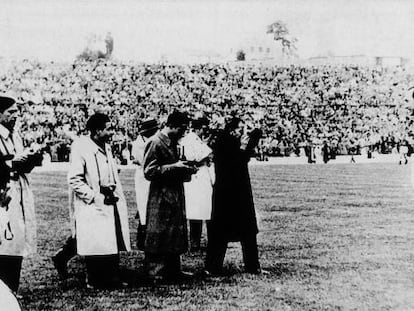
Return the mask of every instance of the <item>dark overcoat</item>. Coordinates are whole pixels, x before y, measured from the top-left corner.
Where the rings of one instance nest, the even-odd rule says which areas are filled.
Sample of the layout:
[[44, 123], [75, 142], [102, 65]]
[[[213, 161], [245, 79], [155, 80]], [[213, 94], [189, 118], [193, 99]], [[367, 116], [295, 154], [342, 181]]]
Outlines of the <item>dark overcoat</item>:
[[228, 241], [239, 241], [247, 236], [258, 233], [257, 223], [249, 174], [248, 168], [248, 164], [251, 154], [241, 149], [240, 140], [226, 132], [222, 132], [218, 136], [213, 146], [216, 180], [213, 191], [213, 207], [211, 224], [212, 234], [216, 234], [219, 237]]
[[169, 165], [178, 161], [177, 144], [171, 140], [161, 132], [157, 132], [147, 143], [144, 154], [144, 177], [150, 181], [150, 186], [147, 206], [146, 225], [147, 223], [144, 251], [148, 253], [157, 254], [181, 254], [186, 252], [188, 248], [185, 208], [184, 189], [183, 182], [189, 179], [189, 175], [179, 169], [171, 168]]

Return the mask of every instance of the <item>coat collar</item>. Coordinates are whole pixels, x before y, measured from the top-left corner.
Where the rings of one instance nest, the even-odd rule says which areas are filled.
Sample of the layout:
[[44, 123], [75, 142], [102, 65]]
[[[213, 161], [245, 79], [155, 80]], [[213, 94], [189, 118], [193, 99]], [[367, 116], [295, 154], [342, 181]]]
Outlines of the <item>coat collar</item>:
[[3, 139], [7, 139], [10, 135], [11, 134], [9, 130], [7, 128], [0, 124], [0, 135]]
[[105, 150], [104, 150], [100, 147], [88, 136], [87, 137], [88, 142], [91, 146], [91, 150], [94, 154], [98, 154], [96, 153], [100, 152], [104, 154], [106, 153], [107, 154], [109, 146], [108, 144], [105, 144]]
[[158, 135], [160, 140], [168, 146], [172, 146], [172, 144], [173, 144], [171, 139], [162, 131], [160, 131]]

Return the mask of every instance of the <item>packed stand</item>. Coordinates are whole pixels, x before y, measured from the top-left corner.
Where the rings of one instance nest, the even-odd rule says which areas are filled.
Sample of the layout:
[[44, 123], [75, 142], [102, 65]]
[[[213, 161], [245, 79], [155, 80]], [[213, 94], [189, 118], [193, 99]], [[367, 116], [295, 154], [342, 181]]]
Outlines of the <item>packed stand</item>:
[[412, 98], [409, 94], [410, 83], [413, 77], [411, 73], [400, 67], [380, 69], [356, 66], [293, 66], [287, 67], [229, 64], [172, 65], [160, 64], [134, 64], [103, 60], [92, 62], [78, 61], [72, 64], [41, 63], [27, 60], [6, 64], [0, 71], [0, 92], [12, 94], [22, 102], [31, 103], [20, 108], [25, 144], [48, 144], [56, 160], [67, 161], [71, 140], [85, 130], [81, 126], [93, 111], [102, 111], [110, 115], [116, 129], [114, 138], [115, 154], [120, 157], [122, 152], [136, 136], [139, 123], [152, 116], [162, 121], [173, 109], [180, 108], [196, 116], [203, 114], [211, 120], [211, 128], [221, 127], [224, 122], [224, 116], [234, 114], [242, 115], [249, 127], [261, 126], [265, 134], [258, 149], [259, 154], [278, 156], [300, 155], [300, 147], [311, 145], [322, 145], [325, 140], [337, 154], [357, 154], [364, 148], [382, 153], [387, 153], [412, 137]]

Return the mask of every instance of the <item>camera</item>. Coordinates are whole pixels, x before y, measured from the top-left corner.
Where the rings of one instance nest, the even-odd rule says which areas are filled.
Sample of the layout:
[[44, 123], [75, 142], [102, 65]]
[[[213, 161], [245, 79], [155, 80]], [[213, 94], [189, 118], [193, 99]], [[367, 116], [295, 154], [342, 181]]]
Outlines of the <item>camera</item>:
[[18, 175], [28, 173], [36, 166], [41, 166], [43, 158], [43, 152], [42, 150], [38, 150], [36, 151], [30, 151], [22, 155], [16, 157], [11, 161], [12, 163], [12, 171], [18, 178]]
[[115, 185], [110, 185], [108, 186], [100, 186], [100, 193], [104, 195], [104, 204], [107, 205], [114, 205], [118, 202], [119, 198], [115, 196], [114, 192], [115, 190]]

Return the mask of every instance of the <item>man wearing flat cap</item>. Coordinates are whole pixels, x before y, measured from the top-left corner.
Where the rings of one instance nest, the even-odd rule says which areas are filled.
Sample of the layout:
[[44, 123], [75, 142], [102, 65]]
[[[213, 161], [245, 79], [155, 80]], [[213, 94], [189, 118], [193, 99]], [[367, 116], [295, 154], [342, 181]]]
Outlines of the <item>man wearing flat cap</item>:
[[2, 202], [1, 208], [7, 212], [8, 223], [1, 233], [2, 238], [0, 246], [0, 279], [14, 291], [18, 291], [22, 261], [23, 257], [35, 253], [36, 249], [36, 230], [35, 213], [33, 195], [29, 186], [27, 174], [36, 166], [40, 165], [43, 154], [24, 148], [22, 140], [20, 136], [15, 129], [15, 125], [18, 113], [18, 109], [14, 98], [0, 96], [0, 152], [1, 158], [5, 163], [4, 168], [8, 168], [7, 180], [1, 183], [7, 191], [8, 200]]
[[138, 248], [143, 249], [143, 242], [145, 238], [146, 212], [150, 182], [144, 177], [143, 162], [145, 146], [149, 139], [157, 132], [158, 128], [158, 122], [154, 119], [149, 119], [142, 122], [139, 128], [139, 133], [136, 139], [133, 143], [132, 150], [133, 163], [137, 165], [137, 168], [135, 174], [135, 186], [136, 198], [139, 220], [138, 235], [137, 240]]

